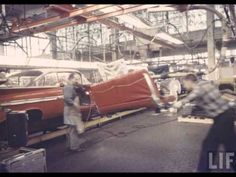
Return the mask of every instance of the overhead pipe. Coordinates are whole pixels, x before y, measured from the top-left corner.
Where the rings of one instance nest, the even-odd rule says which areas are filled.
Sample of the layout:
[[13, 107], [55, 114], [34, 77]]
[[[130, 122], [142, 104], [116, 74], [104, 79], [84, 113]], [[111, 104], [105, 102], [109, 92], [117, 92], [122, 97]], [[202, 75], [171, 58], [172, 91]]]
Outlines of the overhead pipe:
[[222, 45], [220, 55], [220, 62], [213, 67], [213, 68], [208, 70], [208, 74], [209, 74], [215, 71], [215, 70], [226, 57], [226, 52], [227, 48], [226, 45], [229, 40], [228, 38], [227, 27], [227, 21], [225, 17], [219, 12], [213, 8], [209, 6], [205, 5], [190, 5], [185, 4], [184, 6], [181, 6], [181, 9], [178, 9], [178, 6], [175, 8], [179, 10], [181, 10], [181, 12], [188, 10], [204, 10], [209, 11], [213, 13], [217, 16], [218, 16], [221, 22], [222, 26]]
[[[142, 32], [135, 30], [131, 28], [127, 27], [124, 25], [119, 24], [112, 21], [111, 20], [103, 19], [104, 20], [99, 20], [99, 22], [111, 27], [116, 28], [123, 31], [127, 31], [127, 32], [131, 33], [136, 36], [147, 40], [150, 41], [153, 39], [153, 36], [148, 35]], [[168, 48], [172, 48], [172, 49], [176, 46], [174, 45], [173, 45], [158, 39], [154, 39], [154, 41], [153, 42], [157, 44], [162, 45]]]
[[220, 54], [220, 60], [222, 60], [226, 58], [226, 51], [227, 49], [226, 44], [228, 40], [227, 25], [227, 21], [225, 17], [219, 12], [213, 8], [205, 5], [191, 5], [189, 9], [187, 10], [200, 10], [200, 9], [209, 11], [213, 13], [219, 17], [221, 21], [222, 25], [222, 46]]
[[231, 14], [233, 22], [234, 22], [234, 26], [236, 29], [236, 20], [235, 9], [234, 5], [229, 5], [230, 14]]

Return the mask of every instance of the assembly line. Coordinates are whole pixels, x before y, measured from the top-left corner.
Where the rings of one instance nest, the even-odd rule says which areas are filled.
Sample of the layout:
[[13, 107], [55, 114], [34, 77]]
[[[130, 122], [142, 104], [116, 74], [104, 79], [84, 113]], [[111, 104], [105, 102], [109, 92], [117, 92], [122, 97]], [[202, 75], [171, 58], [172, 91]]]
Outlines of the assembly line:
[[236, 69], [235, 58], [236, 54], [235, 31], [236, 25], [234, 4], [123, 4], [21, 4], [1, 4], [0, 31], [0, 173], [31, 172], [164, 172], [236, 172], [236, 134], [235, 130], [236, 106]]

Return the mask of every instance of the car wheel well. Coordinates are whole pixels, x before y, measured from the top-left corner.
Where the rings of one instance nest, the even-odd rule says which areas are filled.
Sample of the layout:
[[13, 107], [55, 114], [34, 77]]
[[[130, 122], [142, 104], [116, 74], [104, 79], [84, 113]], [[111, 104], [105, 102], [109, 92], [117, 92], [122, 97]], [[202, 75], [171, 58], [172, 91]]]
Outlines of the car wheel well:
[[32, 110], [27, 110], [26, 112], [28, 115], [29, 121], [33, 121], [42, 120], [43, 114], [41, 110], [37, 109], [30, 109]]

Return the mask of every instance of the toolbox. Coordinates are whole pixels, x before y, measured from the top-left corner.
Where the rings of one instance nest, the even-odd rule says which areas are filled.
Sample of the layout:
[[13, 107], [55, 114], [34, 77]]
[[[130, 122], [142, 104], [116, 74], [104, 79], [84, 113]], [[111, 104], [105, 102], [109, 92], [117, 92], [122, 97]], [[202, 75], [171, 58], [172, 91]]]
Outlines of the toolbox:
[[9, 150], [8, 152], [0, 153], [0, 158], [1, 162], [0, 167], [0, 172], [10, 172], [8, 173], [15, 172], [45, 172], [47, 171], [46, 158], [46, 150], [42, 148], [41, 149], [23, 148], [23, 147], [16, 150]]

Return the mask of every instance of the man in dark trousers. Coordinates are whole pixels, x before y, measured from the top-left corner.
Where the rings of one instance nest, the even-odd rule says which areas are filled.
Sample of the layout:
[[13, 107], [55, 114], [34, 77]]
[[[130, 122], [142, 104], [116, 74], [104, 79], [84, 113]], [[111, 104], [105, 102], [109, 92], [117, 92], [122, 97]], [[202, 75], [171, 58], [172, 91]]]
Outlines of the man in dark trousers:
[[198, 166], [197, 170], [200, 172], [204, 172], [211, 171], [209, 164], [209, 153], [214, 154], [213, 159], [215, 159], [219, 145], [223, 144], [226, 152], [234, 153], [233, 160], [231, 164], [232, 169], [236, 172], [236, 136], [234, 128], [234, 123], [236, 115], [235, 114], [235, 110], [232, 108], [235, 106], [235, 102], [230, 102], [223, 98], [218, 88], [218, 86], [211, 81], [198, 81], [197, 77], [193, 74], [188, 74], [183, 81], [184, 85], [187, 90], [191, 91], [189, 95], [185, 98], [175, 103], [173, 106], [178, 109], [187, 103], [195, 101], [196, 105], [203, 109], [210, 118], [213, 118], [214, 122], [207, 135], [203, 142]]
[[85, 150], [79, 146], [84, 142], [84, 139], [81, 134], [84, 132], [84, 124], [82, 120], [80, 109], [80, 103], [78, 95], [76, 92], [75, 88], [80, 84], [81, 80], [80, 76], [78, 74], [72, 73], [69, 76], [67, 85], [65, 86], [63, 91], [64, 93], [64, 124], [68, 125], [69, 128], [66, 136], [67, 138], [67, 148], [71, 151], [82, 151]]

